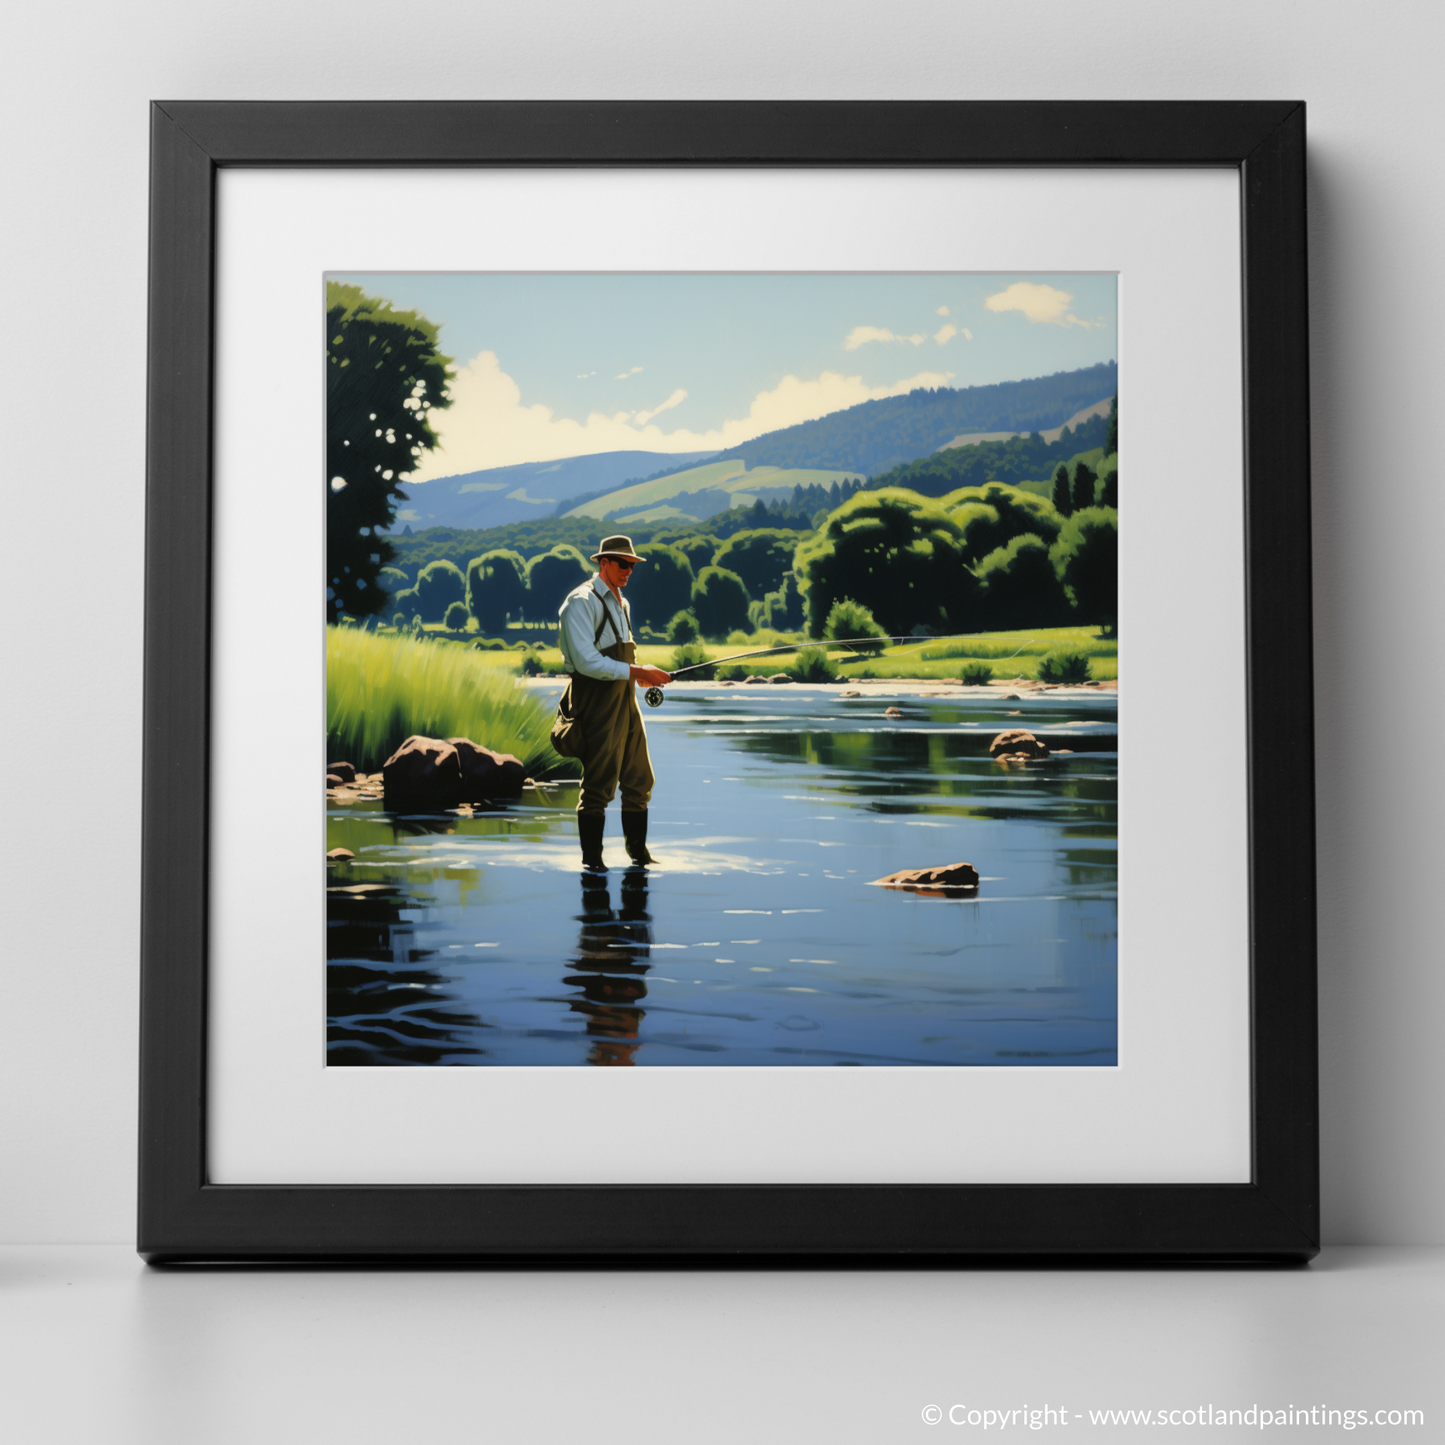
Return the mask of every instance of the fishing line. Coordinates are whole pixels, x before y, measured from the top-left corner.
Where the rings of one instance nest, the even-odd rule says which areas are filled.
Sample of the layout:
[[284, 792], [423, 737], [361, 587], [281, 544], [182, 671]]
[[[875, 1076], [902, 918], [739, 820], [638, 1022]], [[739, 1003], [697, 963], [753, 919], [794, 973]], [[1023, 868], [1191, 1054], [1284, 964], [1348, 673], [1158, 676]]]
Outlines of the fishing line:
[[[917, 646], [909, 651], [917, 651], [931, 643], [966, 639], [976, 634], [955, 634], [939, 636], [904, 635], [878, 635], [848, 639], [826, 639], [782, 645], [691, 665], [672, 671], [671, 676], [674, 680], [685, 673], [702, 670], [752, 658], [767, 656], [814, 647], [821, 647], [826, 651], [842, 647], [892, 645], [915, 642]], [[644, 697], [649, 706], [660, 707], [665, 696], [661, 687], [653, 686], [646, 690]], [[840, 666], [850, 660], [862, 660], [866, 653], [855, 659], [840, 659]], [[1034, 640], [1029, 639], [1018, 651]], [[893, 655], [906, 656], [907, 652]]]

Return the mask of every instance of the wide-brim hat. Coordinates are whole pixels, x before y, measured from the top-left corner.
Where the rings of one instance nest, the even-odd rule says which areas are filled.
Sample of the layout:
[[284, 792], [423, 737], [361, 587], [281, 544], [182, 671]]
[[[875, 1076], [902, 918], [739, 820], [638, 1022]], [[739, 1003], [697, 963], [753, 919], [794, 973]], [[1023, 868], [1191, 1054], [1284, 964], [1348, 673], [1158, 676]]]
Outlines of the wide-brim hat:
[[591, 560], [597, 561], [605, 557], [630, 560], [635, 563], [646, 560], [637, 555], [633, 550], [631, 538], [622, 534], [603, 538], [597, 553], [592, 554]]

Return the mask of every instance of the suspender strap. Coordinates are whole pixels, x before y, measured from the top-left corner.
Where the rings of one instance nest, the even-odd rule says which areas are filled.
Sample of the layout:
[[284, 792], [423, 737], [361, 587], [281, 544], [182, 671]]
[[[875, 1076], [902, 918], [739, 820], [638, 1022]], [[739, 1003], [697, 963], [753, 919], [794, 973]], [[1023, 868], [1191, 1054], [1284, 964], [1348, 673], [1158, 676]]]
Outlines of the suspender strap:
[[594, 636], [594, 647], [600, 647], [600, 637], [606, 627], [611, 627], [618, 644], [623, 642], [616, 626], [606, 605], [605, 599], [602, 599], [602, 617], [597, 626]]

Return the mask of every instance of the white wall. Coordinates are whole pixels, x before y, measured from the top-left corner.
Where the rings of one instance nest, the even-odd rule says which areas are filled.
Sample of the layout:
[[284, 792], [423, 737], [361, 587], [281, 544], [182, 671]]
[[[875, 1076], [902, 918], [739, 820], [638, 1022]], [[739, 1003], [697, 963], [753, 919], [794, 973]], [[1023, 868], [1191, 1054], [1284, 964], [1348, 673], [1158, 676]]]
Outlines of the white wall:
[[1380, 5], [1239, 0], [990, 3], [736, 0], [707, 8], [652, 0], [405, 6], [358, 0], [295, 4], [168, 0], [135, 6], [56, 0], [7, 11], [3, 87], [3, 276], [4, 517], [10, 542], [2, 618], [5, 924], [0, 1049], [0, 1241], [127, 1241], [133, 1234], [148, 101], [152, 98], [1304, 98], [1310, 104], [1325, 1228], [1330, 1242], [1445, 1243], [1445, 1184], [1438, 1118], [1445, 1095], [1445, 1052], [1434, 1037], [1444, 1010], [1435, 875], [1442, 788], [1430, 731], [1442, 712], [1440, 549], [1432, 511], [1442, 481], [1434, 444], [1445, 332], [1439, 78], [1445, 11], [1422, 0]]

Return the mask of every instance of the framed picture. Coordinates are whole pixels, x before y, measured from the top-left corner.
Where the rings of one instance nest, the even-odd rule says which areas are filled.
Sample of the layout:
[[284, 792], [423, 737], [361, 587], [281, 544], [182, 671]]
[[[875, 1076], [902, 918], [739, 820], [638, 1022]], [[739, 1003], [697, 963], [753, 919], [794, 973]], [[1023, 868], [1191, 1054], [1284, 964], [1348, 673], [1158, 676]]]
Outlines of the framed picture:
[[1060, 1257], [1304, 1261], [1318, 1250], [1304, 105], [1297, 103], [181, 103], [153, 107], [140, 1250], [149, 1261], [408, 1258], [625, 1260]]

